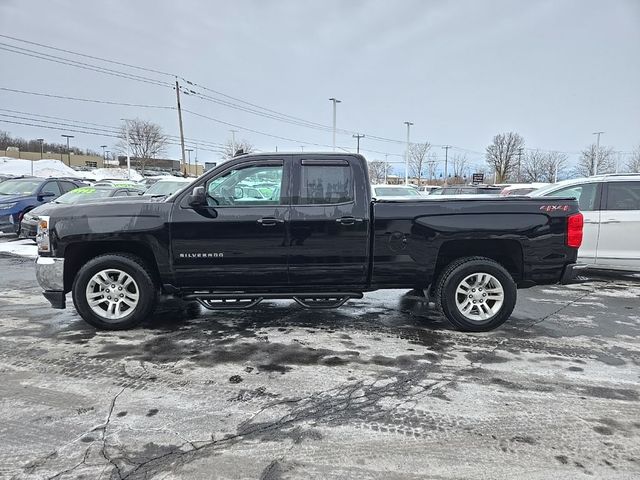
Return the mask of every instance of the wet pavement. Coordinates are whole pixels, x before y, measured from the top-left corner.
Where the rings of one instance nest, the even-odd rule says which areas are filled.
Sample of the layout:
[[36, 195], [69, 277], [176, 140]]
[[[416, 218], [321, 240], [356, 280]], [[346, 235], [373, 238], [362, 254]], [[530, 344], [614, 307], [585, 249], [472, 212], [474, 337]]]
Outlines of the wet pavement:
[[436, 478], [639, 478], [640, 470], [640, 280], [633, 277], [593, 277], [569, 286], [538, 287], [519, 291], [518, 305], [511, 320], [498, 330], [481, 335], [455, 332], [417, 297], [398, 290], [374, 292], [337, 310], [307, 311], [292, 302], [269, 302], [249, 311], [208, 312], [194, 306], [167, 301], [142, 328], [124, 332], [100, 332], [85, 324], [71, 307], [63, 311], [50, 309], [34, 279], [32, 260], [0, 256], [0, 478], [162, 479], [167, 478], [357, 479]]

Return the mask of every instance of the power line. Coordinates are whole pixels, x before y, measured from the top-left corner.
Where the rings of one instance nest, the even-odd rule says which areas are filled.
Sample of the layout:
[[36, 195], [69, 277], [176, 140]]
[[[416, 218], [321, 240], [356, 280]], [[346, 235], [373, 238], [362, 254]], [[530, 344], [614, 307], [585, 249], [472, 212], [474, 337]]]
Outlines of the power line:
[[[82, 125], [86, 125], [98, 127], [104, 127], [105, 129], [112, 130], [118, 133], [121, 133], [121, 128], [109, 125], [95, 123], [70, 119], [62, 117], [53, 116], [20, 111], [8, 109], [0, 108], [1, 111], [34, 117], [40, 117], [74, 123]], [[216, 147], [224, 147], [224, 144], [207, 140], [196, 139], [189, 137], [184, 137], [188, 142], [205, 146]], [[178, 139], [179, 137], [172, 135], [164, 135], [169, 138]]]
[[156, 80], [147, 78], [132, 74], [89, 64], [47, 54], [19, 47], [9, 45], [9, 48], [3, 45], [8, 45], [0, 42], [0, 50], [2, 50], [51, 62], [70, 66], [122, 78], [165, 87], [170, 87], [170, 84]]
[[125, 63], [108, 59], [102, 57], [94, 56], [73, 51], [55, 47], [19, 38], [7, 35], [0, 34], [0, 37], [10, 39], [16, 41], [49, 49], [83, 57], [101, 61], [127, 67], [158, 74], [174, 77], [175, 74], [170, 73], [130, 64]]
[[60, 99], [64, 99], [91, 103], [106, 104], [111, 105], [141, 108], [170, 109], [175, 111], [176, 107], [172, 106], [150, 105], [146, 104], [140, 104], [103, 100], [89, 99], [69, 96], [49, 94], [22, 90], [4, 87], [0, 87], [0, 90], [9, 92], [25, 94]]

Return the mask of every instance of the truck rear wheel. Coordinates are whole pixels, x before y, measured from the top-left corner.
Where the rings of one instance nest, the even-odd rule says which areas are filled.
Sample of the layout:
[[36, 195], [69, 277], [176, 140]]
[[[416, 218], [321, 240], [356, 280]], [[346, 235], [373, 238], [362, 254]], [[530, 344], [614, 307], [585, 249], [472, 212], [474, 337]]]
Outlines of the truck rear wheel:
[[491, 259], [484, 257], [466, 257], [455, 261], [448, 265], [438, 279], [436, 290], [436, 302], [444, 315], [455, 328], [462, 331], [477, 332], [492, 330], [503, 324], [510, 316], [515, 306], [517, 297], [517, 287], [511, 276], [502, 265]]
[[81, 267], [73, 283], [72, 292], [74, 304], [79, 314], [87, 322], [98, 329], [119, 330], [131, 328], [139, 324], [153, 312], [157, 298], [157, 288], [152, 276], [141, 259], [132, 255], [124, 254], [108, 254], [94, 258]]

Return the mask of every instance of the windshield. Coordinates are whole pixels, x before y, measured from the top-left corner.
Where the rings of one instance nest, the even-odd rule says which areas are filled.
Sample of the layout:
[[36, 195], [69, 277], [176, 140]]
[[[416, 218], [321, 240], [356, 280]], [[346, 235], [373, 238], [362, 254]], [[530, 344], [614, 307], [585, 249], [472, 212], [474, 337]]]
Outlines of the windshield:
[[33, 195], [36, 191], [42, 182], [41, 180], [15, 179], [17, 180], [8, 180], [4, 182], [0, 183], [0, 195]]
[[88, 187], [82, 187], [73, 190], [59, 197], [54, 203], [73, 204], [85, 202], [100, 198], [106, 198], [110, 196], [113, 190], [111, 189]]
[[404, 196], [414, 196], [419, 197], [420, 195], [416, 189], [403, 187], [394, 187], [391, 186], [387, 187], [376, 187], [374, 190], [376, 196], [381, 197]]
[[551, 192], [555, 192], [553, 191], [559, 190], [565, 187], [577, 186], [580, 184], [573, 182], [561, 182], [549, 185], [535, 190], [529, 193], [529, 196], [547, 196]]
[[146, 189], [145, 195], [170, 195], [185, 187], [189, 183], [182, 181], [160, 181], [153, 184], [147, 191]]

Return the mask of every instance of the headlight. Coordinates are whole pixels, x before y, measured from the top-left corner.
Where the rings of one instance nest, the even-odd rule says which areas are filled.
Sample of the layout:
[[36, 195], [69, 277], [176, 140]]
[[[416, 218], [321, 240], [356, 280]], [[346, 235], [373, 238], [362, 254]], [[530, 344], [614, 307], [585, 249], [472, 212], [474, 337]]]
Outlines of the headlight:
[[50, 253], [50, 241], [49, 226], [50, 216], [40, 216], [37, 227], [36, 241], [39, 253]]
[[15, 205], [18, 203], [16, 202], [12, 203], [6, 203], [0, 204], [0, 209], [9, 209], [15, 207]]
[[23, 220], [30, 220], [28, 221], [37, 220], [38, 218], [38, 217], [29, 213], [25, 213], [23, 216]]

